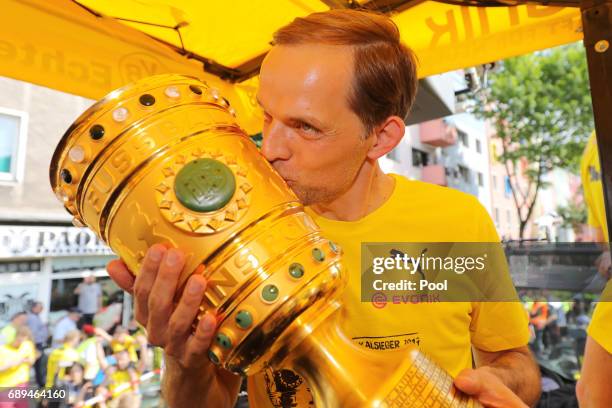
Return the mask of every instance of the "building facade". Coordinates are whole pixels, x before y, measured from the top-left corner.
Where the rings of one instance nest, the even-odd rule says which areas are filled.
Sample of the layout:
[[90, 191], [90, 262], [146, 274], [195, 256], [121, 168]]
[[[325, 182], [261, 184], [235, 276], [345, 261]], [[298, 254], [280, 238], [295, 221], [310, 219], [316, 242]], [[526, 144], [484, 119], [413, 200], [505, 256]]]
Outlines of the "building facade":
[[49, 164], [56, 145], [68, 127], [94, 101], [20, 81], [0, 76], [0, 325], [6, 322], [14, 312], [27, 309], [33, 301], [40, 301], [44, 304], [43, 319], [52, 320], [77, 303], [73, 290], [85, 275], [91, 274], [98, 277], [104, 291], [105, 305], [121, 302], [121, 292], [108, 277], [105, 271], [105, 265], [113, 256], [111, 251], [89, 230], [71, 226], [71, 219], [51, 190], [49, 179]]

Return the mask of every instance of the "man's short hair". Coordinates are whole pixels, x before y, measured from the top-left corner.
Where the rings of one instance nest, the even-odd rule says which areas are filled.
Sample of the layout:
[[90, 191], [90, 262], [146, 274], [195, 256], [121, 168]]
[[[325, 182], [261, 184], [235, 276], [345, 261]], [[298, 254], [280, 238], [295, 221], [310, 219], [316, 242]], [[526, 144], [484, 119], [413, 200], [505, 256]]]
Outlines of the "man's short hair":
[[354, 78], [348, 101], [350, 108], [361, 118], [368, 136], [374, 128], [390, 116], [395, 115], [405, 119], [415, 99], [418, 85], [415, 53], [400, 42], [400, 33], [396, 24], [385, 15], [355, 10], [341, 9], [315, 13], [297, 19], [276, 31], [273, 37], [275, 45], [289, 45], [316, 44], [352, 46], [354, 53], [353, 72]]
[[28, 314], [24, 311], [19, 311], [15, 313], [10, 317], [10, 321], [13, 321], [19, 317]]
[[16, 338], [21, 338], [31, 340], [33, 339], [31, 331], [28, 326], [21, 326], [16, 329], [15, 339]]
[[63, 341], [64, 343], [80, 340], [80, 331], [78, 330], [69, 330], [64, 337]]

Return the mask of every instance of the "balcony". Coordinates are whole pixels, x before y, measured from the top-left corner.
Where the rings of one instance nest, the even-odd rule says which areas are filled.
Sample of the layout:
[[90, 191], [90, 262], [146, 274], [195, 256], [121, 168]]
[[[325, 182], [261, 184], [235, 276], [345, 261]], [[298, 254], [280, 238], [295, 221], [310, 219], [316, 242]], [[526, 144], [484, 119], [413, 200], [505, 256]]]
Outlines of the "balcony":
[[445, 168], [443, 165], [433, 164], [435, 165], [427, 165], [422, 168], [422, 181], [443, 186], [447, 186], [447, 181], [446, 177]]
[[442, 120], [433, 120], [420, 124], [419, 134], [420, 132], [420, 141], [436, 147], [447, 147], [455, 144], [458, 137], [457, 129], [453, 126], [446, 123]]

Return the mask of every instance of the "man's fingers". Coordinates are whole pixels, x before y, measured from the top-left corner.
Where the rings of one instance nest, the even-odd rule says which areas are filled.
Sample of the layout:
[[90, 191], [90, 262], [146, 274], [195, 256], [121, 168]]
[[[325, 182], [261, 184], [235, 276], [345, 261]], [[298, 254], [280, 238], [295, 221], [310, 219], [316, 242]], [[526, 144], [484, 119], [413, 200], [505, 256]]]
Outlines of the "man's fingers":
[[133, 290], [135, 279], [133, 275], [122, 260], [111, 260], [107, 265], [107, 270], [109, 275], [116, 284], [125, 291], [130, 292], [128, 293], [133, 294]]
[[155, 244], [149, 248], [143, 262], [140, 272], [136, 278], [134, 285], [135, 303], [135, 317], [138, 322], [147, 326], [148, 318], [148, 305], [151, 291], [157, 276], [160, 265], [166, 251], [166, 247], [160, 244]]
[[484, 371], [486, 367], [483, 368], [463, 370], [454, 380], [456, 388], [478, 400], [486, 408], [528, 408], [522, 400], [514, 393], [496, 376], [490, 372]]
[[167, 331], [167, 325], [173, 310], [173, 304], [178, 281], [180, 275], [184, 266], [185, 258], [182, 252], [176, 249], [169, 249], [166, 252], [159, 267], [155, 281], [149, 295], [148, 310], [148, 322], [156, 325], [149, 324], [147, 328], [149, 332], [149, 340], [154, 344], [158, 343], [163, 340], [164, 335]]
[[201, 276], [197, 275], [193, 275], [188, 280], [179, 302], [170, 319], [168, 326], [168, 330], [171, 341], [184, 343], [190, 335], [192, 330], [191, 326], [199, 311], [200, 306], [206, 286], [206, 280]]
[[209, 362], [207, 351], [210, 346], [217, 323], [215, 316], [212, 313], [208, 312], [201, 318], [194, 334], [188, 339], [185, 351], [185, 366], [195, 367], [203, 365]]

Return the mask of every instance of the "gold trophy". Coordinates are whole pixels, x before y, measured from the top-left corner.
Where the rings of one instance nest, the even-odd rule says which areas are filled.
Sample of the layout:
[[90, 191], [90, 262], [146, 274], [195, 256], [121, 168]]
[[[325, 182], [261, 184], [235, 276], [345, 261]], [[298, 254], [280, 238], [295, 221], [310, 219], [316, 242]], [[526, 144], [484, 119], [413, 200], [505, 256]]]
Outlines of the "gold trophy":
[[65, 133], [54, 153], [50, 168], [52, 189], [73, 217], [75, 226], [88, 226], [123, 259], [131, 271], [138, 272], [147, 248], [158, 242], [185, 250], [187, 262], [178, 285], [181, 291], [190, 273], [202, 274], [208, 282], [199, 316], [209, 309], [218, 317], [218, 328], [209, 352], [209, 360], [227, 370], [244, 375], [253, 375], [268, 365], [274, 369], [292, 369], [305, 378], [310, 387], [317, 407], [471, 407], [480, 405], [455, 389], [449, 375], [414, 348], [382, 354], [361, 349], [343, 334], [338, 323], [341, 293], [345, 285], [347, 272], [343, 265], [339, 246], [325, 238], [291, 190], [258, 151], [256, 146], [236, 123], [234, 111], [216, 89], [195, 78], [178, 75], [159, 75], [142, 80], [113, 92], [83, 113]]

